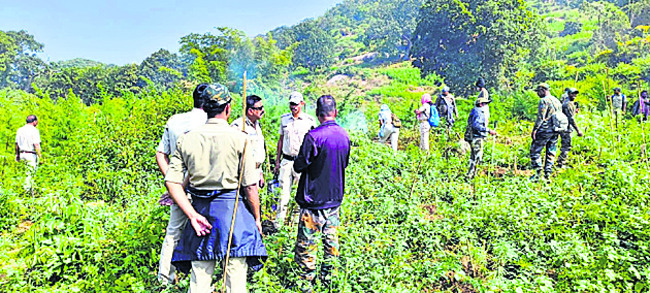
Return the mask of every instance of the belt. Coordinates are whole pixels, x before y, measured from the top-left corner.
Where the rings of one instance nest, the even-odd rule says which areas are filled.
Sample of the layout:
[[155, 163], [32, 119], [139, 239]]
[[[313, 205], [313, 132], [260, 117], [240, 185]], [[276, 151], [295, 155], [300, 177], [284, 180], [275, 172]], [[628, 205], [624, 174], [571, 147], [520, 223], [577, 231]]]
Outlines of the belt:
[[290, 161], [294, 161], [296, 157], [295, 156], [291, 156], [284, 154], [282, 154], [282, 158], [287, 160]]
[[203, 197], [203, 198], [207, 197], [211, 197], [219, 194], [226, 193], [236, 190], [234, 189], [213, 190], [201, 190], [191, 187], [186, 187], [186, 192], [190, 194], [194, 197]]
[[35, 151], [25, 151], [21, 150], [20, 153], [24, 153], [37, 154], [37, 152]]

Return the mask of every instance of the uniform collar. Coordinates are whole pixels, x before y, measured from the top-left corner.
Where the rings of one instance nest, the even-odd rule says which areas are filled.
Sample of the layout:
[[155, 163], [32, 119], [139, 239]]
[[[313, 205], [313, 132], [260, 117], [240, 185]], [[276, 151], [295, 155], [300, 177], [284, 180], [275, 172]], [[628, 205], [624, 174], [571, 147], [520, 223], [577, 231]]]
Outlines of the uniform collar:
[[306, 115], [303, 110], [298, 116], [299, 117], [294, 117], [292, 113], [289, 113], [291, 118], [295, 120], [301, 120], [306, 119]]
[[209, 118], [206, 123], [208, 124], [225, 125], [227, 126], [228, 124], [229, 123], [225, 120], [220, 118]]
[[249, 126], [255, 127], [256, 128], [259, 123], [259, 120], [254, 123], [249, 119], [250, 118], [246, 116], [245, 119], [245, 123]]

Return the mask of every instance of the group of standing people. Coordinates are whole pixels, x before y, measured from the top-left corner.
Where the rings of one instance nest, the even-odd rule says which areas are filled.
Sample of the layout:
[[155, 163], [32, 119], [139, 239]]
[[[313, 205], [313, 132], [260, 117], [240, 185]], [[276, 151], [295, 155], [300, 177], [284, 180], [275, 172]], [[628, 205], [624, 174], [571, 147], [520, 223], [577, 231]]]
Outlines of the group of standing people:
[[[155, 157], [165, 178], [168, 195], [163, 195], [160, 203], [171, 206], [170, 217], [161, 251], [158, 278], [164, 285], [174, 282], [176, 269], [191, 274], [189, 292], [212, 292], [211, 281], [215, 266], [229, 258], [224, 270], [227, 292], [246, 292], [247, 270], [261, 270], [268, 255], [263, 242], [259, 189], [265, 185], [262, 169], [266, 156], [265, 140], [260, 125], [260, 120], [264, 114], [263, 99], [254, 95], [246, 97], [245, 117], [235, 120], [230, 126], [227, 122], [232, 113], [231, 97], [227, 88], [218, 84], [201, 84], [193, 91], [194, 108], [188, 112], [172, 116], [167, 123]], [[317, 100], [316, 119], [302, 112], [305, 103], [301, 93], [295, 92], [289, 96], [290, 112], [281, 117], [275, 172], [279, 175], [281, 192], [275, 224], [279, 228], [285, 220], [292, 186], [299, 177], [295, 199], [301, 209], [294, 258], [301, 270], [299, 284], [304, 292], [310, 292], [316, 277], [317, 234], [322, 233], [325, 260], [321, 268], [320, 278], [323, 283], [329, 282], [333, 260], [339, 256], [337, 229], [340, 223], [338, 210], [344, 195], [345, 169], [349, 163], [350, 141], [345, 130], [336, 123], [337, 109], [333, 96], [322, 96]]]
[[[420, 149], [425, 152], [429, 153], [429, 140], [430, 132], [433, 126], [431, 121], [432, 115], [436, 116], [436, 120], [442, 118], [445, 123], [445, 128], [449, 131], [453, 127], [458, 116], [458, 111], [455, 98], [449, 91], [448, 87], [444, 86], [441, 92], [434, 103], [430, 94], [424, 94], [421, 98], [421, 105], [418, 109], [414, 110], [419, 127], [420, 135]], [[401, 127], [401, 121], [390, 109], [388, 105], [384, 104], [380, 107], [378, 118], [380, 126], [379, 135], [380, 144], [389, 142], [393, 151], [397, 151], [398, 145], [399, 130]]]
[[[557, 152], [557, 142], [561, 142], [560, 154], [557, 163], [560, 168], [567, 166], [568, 155], [572, 147], [572, 136], [575, 131], [579, 137], [584, 135], [576, 123], [575, 116], [579, 110], [579, 106], [575, 99], [579, 92], [576, 88], [566, 88], [561, 101], [550, 94], [550, 86], [543, 82], [534, 89], [540, 99], [536, 118], [531, 135], [532, 140], [530, 150], [531, 165], [534, 173], [530, 180], [536, 181], [543, 177], [548, 179], [552, 174]], [[475, 84], [478, 92], [478, 96], [468, 117], [467, 126], [465, 130], [464, 139], [470, 146], [471, 150], [468, 169], [466, 176], [468, 180], [474, 179], [477, 171], [477, 166], [482, 162], [485, 139], [490, 135], [497, 136], [496, 130], [489, 128], [490, 114], [489, 104], [492, 103], [483, 78], [479, 78]], [[449, 93], [449, 88], [445, 86], [434, 104], [430, 94], [424, 94], [421, 98], [422, 106], [414, 111], [419, 122], [420, 138], [420, 147], [422, 151], [429, 152], [429, 136], [432, 125], [430, 121], [431, 115], [438, 115], [444, 119], [448, 129], [452, 128], [459, 115], [454, 96]], [[379, 120], [381, 125], [380, 136], [385, 140], [389, 137], [396, 141], [396, 131], [390, 130], [390, 122], [396, 118], [387, 105], [382, 105], [379, 115]], [[612, 97], [615, 117], [624, 113], [626, 103], [625, 96], [620, 94], [620, 89], [618, 87]], [[646, 113], [650, 109], [646, 91], [641, 94], [640, 102], [646, 105], [641, 112]], [[541, 155], [544, 148], [546, 151], [544, 161]], [[395, 142], [393, 149], [398, 149]]]

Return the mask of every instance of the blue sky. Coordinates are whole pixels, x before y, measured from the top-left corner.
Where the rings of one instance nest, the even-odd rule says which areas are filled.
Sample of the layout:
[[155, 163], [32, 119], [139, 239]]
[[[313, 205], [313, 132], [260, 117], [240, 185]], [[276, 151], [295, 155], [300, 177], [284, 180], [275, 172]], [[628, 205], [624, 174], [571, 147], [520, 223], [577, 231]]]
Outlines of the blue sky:
[[191, 33], [215, 32], [215, 27], [226, 26], [241, 30], [250, 36], [261, 34], [283, 25], [293, 25], [305, 19], [319, 16], [342, 0], [284, 0], [280, 1], [260, 0], [219, 1], [197, 0], [168, 0], [146, 1], [128, 0], [98, 1], [88, 0], [84, 1], [36, 0], [25, 1], [17, 0], [4, 0], [0, 9], [0, 30], [26, 30], [45, 46], [41, 57], [46, 61], [56, 61], [77, 58], [85, 58], [107, 63], [121, 65], [129, 63], [139, 63], [161, 47], [177, 53], [180, 38]]

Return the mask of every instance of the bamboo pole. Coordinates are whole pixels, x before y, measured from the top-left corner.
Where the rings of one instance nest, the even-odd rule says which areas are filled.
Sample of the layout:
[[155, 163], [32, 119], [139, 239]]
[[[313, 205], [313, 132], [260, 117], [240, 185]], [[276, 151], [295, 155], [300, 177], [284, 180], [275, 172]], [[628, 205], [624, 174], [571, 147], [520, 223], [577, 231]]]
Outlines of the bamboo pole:
[[[495, 172], [494, 163], [494, 157], [496, 141], [496, 134], [493, 137], [493, 142], [491, 154], [491, 160], [490, 165], [488, 168], [489, 171], [488, 172], [487, 176], [488, 186], [490, 183], [490, 176], [491, 178], [490, 172], [494, 173]], [[499, 122], [495, 120], [494, 123], [494, 129], [492, 129], [496, 132], [497, 126], [497, 122]]]
[[610, 114], [610, 126], [612, 133], [614, 130], [614, 128], [612, 119], [614, 119], [613, 116], [613, 111], [612, 107], [610, 107], [609, 99], [610, 101], [610, 99], [608, 95], [607, 89], [605, 85], [605, 81], [604, 80], [602, 81], [603, 85], [603, 89], [607, 107]]
[[[226, 293], [226, 285], [227, 271], [232, 243], [235, 221], [238, 208], [242, 181], [246, 155], [247, 146], [248, 142], [248, 138], [246, 138], [242, 155], [239, 175], [235, 201], [233, 213], [230, 228], [228, 239], [228, 243], [227, 248], [225, 261], [223, 265], [222, 293]], [[246, 121], [245, 111], [246, 113], [246, 72], [244, 72], [243, 77], [243, 104], [242, 129], [246, 128], [245, 127]]]
[[246, 122], [246, 97], [247, 97], [246, 93], [247, 79], [247, 75], [246, 71], [244, 71], [243, 76], [243, 85], [242, 104], [242, 131], [245, 132]]
[[576, 70], [576, 74], [574, 82], [574, 88], [578, 87], [577, 86], [577, 84], [579, 73], [579, 72], [580, 71]]

